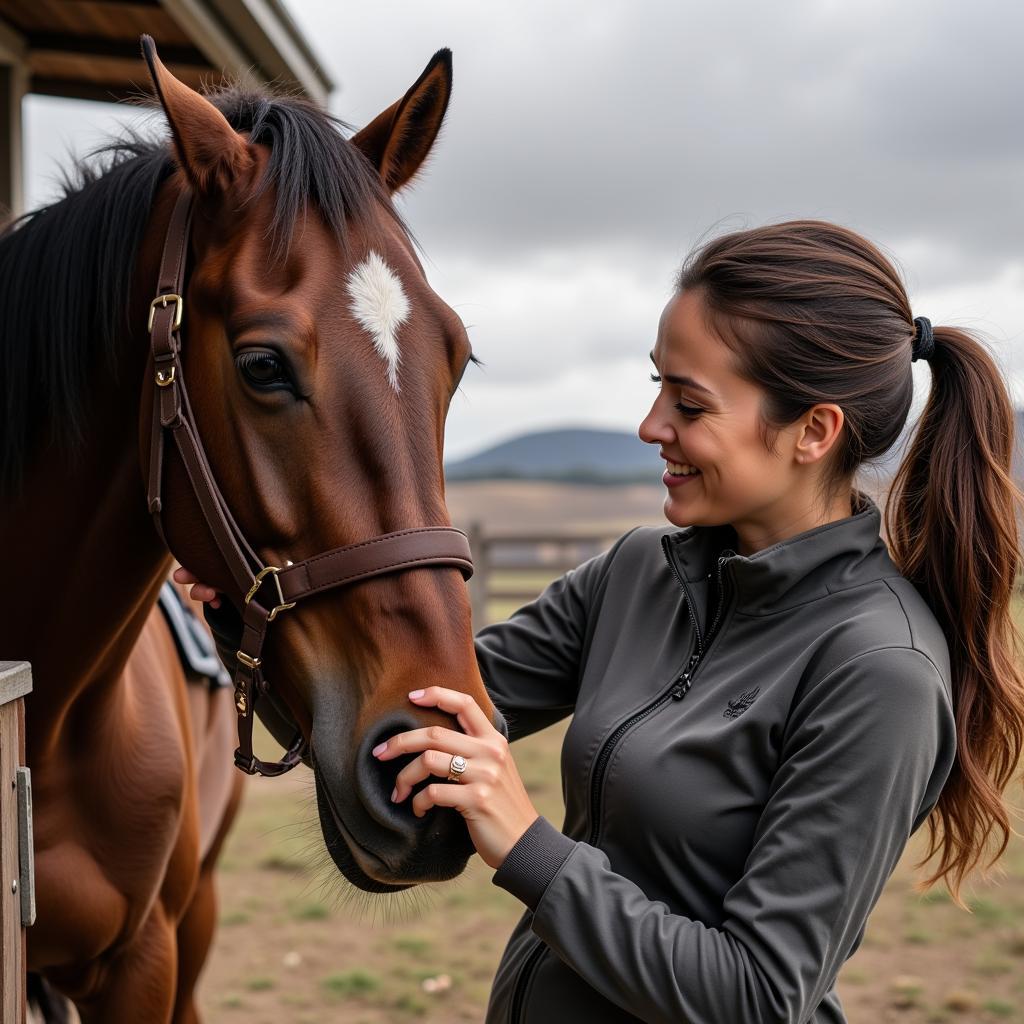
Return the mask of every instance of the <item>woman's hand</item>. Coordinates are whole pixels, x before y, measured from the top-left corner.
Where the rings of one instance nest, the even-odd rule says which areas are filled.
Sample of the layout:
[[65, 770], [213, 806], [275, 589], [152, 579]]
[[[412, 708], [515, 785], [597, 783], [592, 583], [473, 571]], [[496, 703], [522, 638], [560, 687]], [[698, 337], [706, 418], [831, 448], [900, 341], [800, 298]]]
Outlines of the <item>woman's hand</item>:
[[539, 816], [527, 793], [509, 749], [508, 741], [493, 725], [473, 698], [462, 692], [436, 685], [408, 694], [417, 706], [435, 706], [456, 716], [465, 733], [437, 726], [398, 733], [372, 751], [381, 761], [415, 751], [424, 752], [399, 772], [392, 800], [398, 803], [407, 797], [416, 783], [433, 775], [446, 780], [453, 753], [466, 758], [466, 769], [458, 783], [438, 782], [424, 787], [412, 800], [413, 813], [420, 818], [432, 806], [455, 807], [465, 819], [473, 842], [482, 859], [493, 869], [500, 867], [513, 845]]
[[190, 594], [193, 600], [210, 603], [211, 608], [220, 608], [220, 599], [218, 591], [198, 580], [198, 578], [182, 566], [174, 570], [172, 576], [175, 581], [183, 585], [193, 584]]

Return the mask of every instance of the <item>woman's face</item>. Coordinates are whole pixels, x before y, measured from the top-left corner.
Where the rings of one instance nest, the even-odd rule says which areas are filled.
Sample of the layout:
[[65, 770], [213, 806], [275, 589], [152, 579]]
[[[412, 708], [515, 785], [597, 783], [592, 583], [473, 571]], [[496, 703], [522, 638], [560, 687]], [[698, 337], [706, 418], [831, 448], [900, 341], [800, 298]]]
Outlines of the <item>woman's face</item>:
[[640, 438], [658, 446], [667, 466], [663, 480], [668, 490], [664, 510], [669, 521], [678, 526], [733, 523], [745, 548], [756, 548], [760, 538], [770, 539], [782, 524], [800, 518], [801, 496], [808, 488], [799, 439], [808, 442], [807, 420], [803, 417], [777, 437], [778, 454], [768, 453], [759, 434], [761, 390], [733, 372], [731, 351], [705, 324], [700, 290], [675, 294], [662, 313], [652, 358], [659, 389], [650, 411], [638, 429]]

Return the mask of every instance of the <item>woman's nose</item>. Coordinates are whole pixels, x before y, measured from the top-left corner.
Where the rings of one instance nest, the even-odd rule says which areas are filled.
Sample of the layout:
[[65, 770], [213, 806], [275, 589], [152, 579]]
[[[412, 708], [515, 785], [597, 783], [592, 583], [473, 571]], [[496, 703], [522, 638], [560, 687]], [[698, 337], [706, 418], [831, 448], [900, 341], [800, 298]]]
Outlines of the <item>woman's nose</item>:
[[657, 401], [638, 427], [638, 435], [642, 441], [651, 444], [670, 444], [675, 437], [670, 426], [659, 414]]

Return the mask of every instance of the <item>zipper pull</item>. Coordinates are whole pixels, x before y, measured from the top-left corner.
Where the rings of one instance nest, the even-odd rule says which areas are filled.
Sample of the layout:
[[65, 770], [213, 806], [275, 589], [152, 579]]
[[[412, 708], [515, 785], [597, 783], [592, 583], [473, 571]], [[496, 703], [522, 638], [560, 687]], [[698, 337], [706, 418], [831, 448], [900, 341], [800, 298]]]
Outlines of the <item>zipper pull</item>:
[[683, 698], [690, 687], [690, 671], [686, 671], [682, 676], [677, 679], [675, 687], [669, 692], [673, 700], [680, 700]]

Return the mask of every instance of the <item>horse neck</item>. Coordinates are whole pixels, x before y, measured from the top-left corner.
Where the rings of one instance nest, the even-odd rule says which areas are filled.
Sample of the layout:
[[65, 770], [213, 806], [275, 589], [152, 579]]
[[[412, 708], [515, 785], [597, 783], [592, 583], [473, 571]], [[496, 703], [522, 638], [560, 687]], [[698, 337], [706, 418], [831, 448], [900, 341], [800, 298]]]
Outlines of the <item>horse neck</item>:
[[[148, 336], [137, 335], [125, 340], [116, 379], [98, 369], [89, 384], [92, 397], [83, 446], [70, 455], [58, 455], [42, 443], [18, 496], [0, 509], [0, 537], [3, 541], [5, 574], [10, 596], [0, 620], [0, 657], [31, 662], [34, 688], [27, 737], [30, 748], [53, 738], [71, 704], [116, 688], [169, 567], [171, 559], [149, 516], [139, 454], [140, 397], [148, 353]], [[147, 292], [156, 284], [155, 241], [144, 243], [137, 278]], [[170, 206], [159, 201], [146, 237], [161, 240]], [[150, 297], [140, 294], [133, 299], [132, 322], [139, 323]]]

